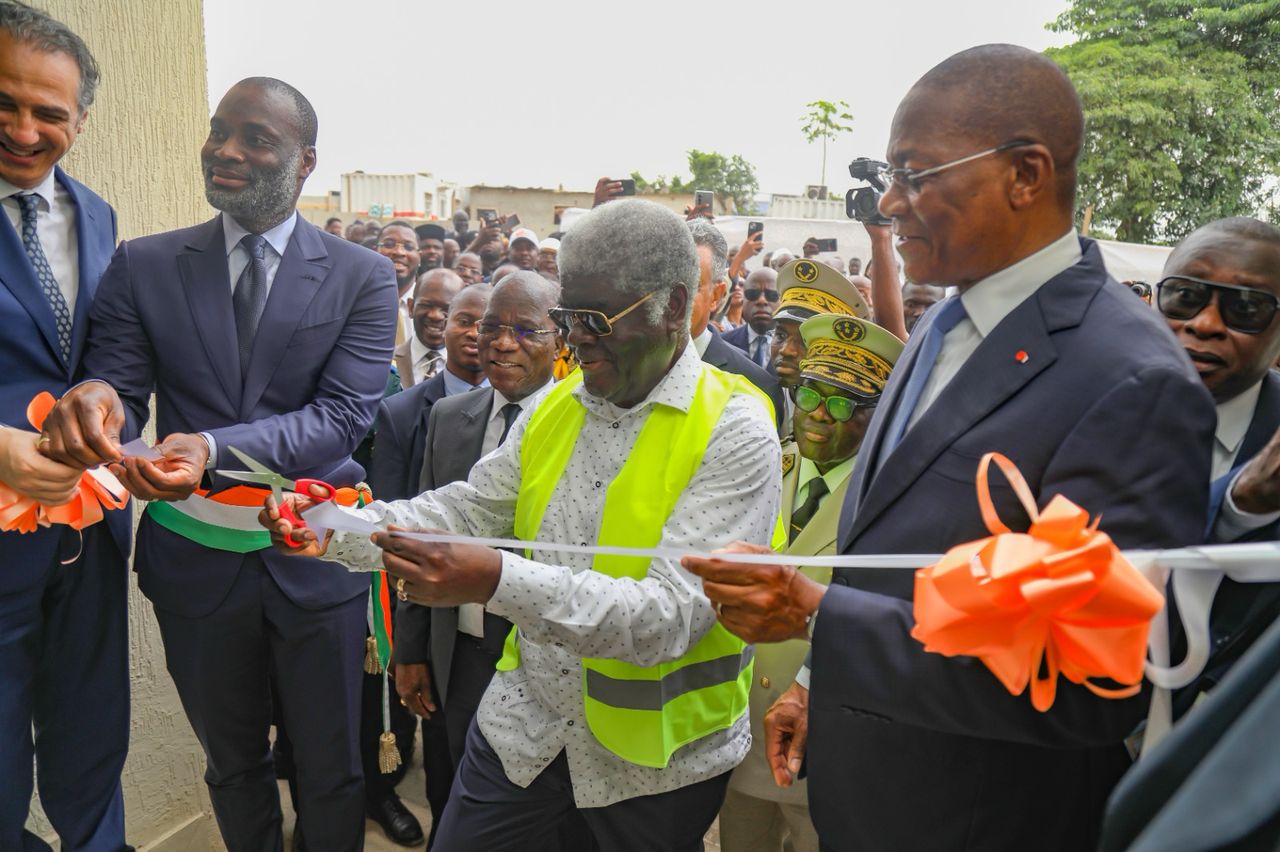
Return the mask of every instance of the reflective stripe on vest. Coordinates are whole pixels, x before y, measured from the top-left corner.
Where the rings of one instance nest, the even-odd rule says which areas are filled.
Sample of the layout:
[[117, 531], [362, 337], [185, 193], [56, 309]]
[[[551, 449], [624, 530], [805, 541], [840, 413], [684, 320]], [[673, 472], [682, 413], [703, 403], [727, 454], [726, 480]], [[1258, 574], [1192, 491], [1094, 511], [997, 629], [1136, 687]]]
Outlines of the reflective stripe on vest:
[[[732, 726], [747, 710], [752, 669], [753, 650], [717, 623], [679, 660], [644, 667], [613, 659], [583, 658], [585, 716], [593, 735], [610, 752], [633, 763], [661, 768], [681, 746]], [[663, 527], [702, 461], [712, 432], [730, 398], [736, 394], [752, 394], [772, 410], [768, 398], [743, 378], [703, 365], [688, 413], [663, 405], [654, 405], [618, 476], [608, 485], [597, 544], [650, 548], [660, 543]], [[531, 416], [520, 446], [522, 479], [516, 505], [514, 531], [519, 539], [536, 540], [552, 495], [572, 455], [587, 412], [571, 392], [583, 381], [577, 370], [553, 389]], [[592, 568], [614, 578], [642, 579], [648, 575], [649, 559], [599, 555], [593, 559]], [[498, 670], [512, 670], [520, 664], [517, 632], [511, 632]]]

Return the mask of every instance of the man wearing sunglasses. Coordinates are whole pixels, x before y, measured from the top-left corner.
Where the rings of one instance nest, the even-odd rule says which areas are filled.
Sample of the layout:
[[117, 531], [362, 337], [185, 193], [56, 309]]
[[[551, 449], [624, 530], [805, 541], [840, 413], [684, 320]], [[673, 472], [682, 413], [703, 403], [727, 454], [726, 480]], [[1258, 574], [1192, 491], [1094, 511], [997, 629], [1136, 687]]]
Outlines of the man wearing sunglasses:
[[724, 340], [742, 350], [758, 365], [767, 369], [770, 365], [770, 352], [774, 325], [773, 316], [779, 297], [776, 272], [772, 269], [762, 268], [754, 271], [748, 275], [744, 289], [743, 324], [724, 335]]
[[[476, 603], [516, 624], [470, 729], [435, 849], [500, 851], [536, 848], [577, 809], [603, 849], [698, 849], [723, 800], [729, 775], [749, 749], [750, 649], [719, 626], [699, 583], [674, 560], [585, 555], [561, 550], [559, 544], [706, 548], [740, 539], [764, 546], [778, 529], [781, 458], [768, 398], [745, 379], [704, 365], [689, 340], [689, 316], [700, 267], [694, 242], [683, 219], [651, 202], [625, 198], [594, 208], [565, 235], [560, 251], [561, 305], [549, 311], [582, 367], [550, 390], [533, 411], [516, 419], [505, 441], [473, 467], [466, 482], [451, 483], [406, 502], [372, 504], [358, 512], [374, 524], [546, 542], [523, 555], [464, 544], [435, 545], [393, 536], [337, 533], [323, 542], [300, 530], [308, 546], [290, 551], [282, 538], [292, 527], [269, 509], [262, 516], [280, 550], [330, 558], [358, 570], [391, 569], [407, 598], [435, 607]], [[293, 506], [305, 510], [308, 501], [290, 495]]]
[[[801, 322], [791, 320], [809, 356], [799, 362], [791, 392], [795, 396], [794, 441], [783, 445], [782, 517], [788, 521], [788, 554], [811, 556], [836, 554], [838, 521], [854, 463], [872, 413], [904, 344], [895, 336], [870, 322], [841, 313], [817, 313]], [[721, 814], [721, 844], [724, 852], [778, 852], [785, 847], [796, 852], [818, 852], [819, 843], [808, 812], [807, 787], [803, 780], [783, 788], [775, 784], [765, 751], [764, 714], [791, 684], [807, 653], [807, 642], [796, 640], [758, 645], [751, 693], [752, 749], [734, 772]], [[831, 579], [831, 568], [801, 567], [800, 572], [823, 585]]]
[[[892, 220], [907, 279], [959, 289], [920, 319], [878, 405], [859, 454], [841, 520], [839, 547], [844, 554], [933, 554], [989, 535], [975, 496], [974, 478], [982, 454], [998, 450], [1015, 460], [1041, 507], [1058, 493], [1086, 508], [1120, 547], [1177, 547], [1201, 542], [1208, 505], [1213, 405], [1161, 318], [1107, 275], [1096, 244], [1076, 236], [1074, 225], [1076, 166], [1083, 142], [1083, 112], [1071, 82], [1049, 58], [1012, 45], [985, 45], [956, 54], [928, 72], [906, 95], [892, 123], [887, 159], [894, 168], [879, 210]], [[825, 845], [844, 850], [1094, 849], [1107, 795], [1131, 761], [1121, 743], [1147, 712], [1147, 695], [1109, 701], [1061, 680], [1053, 707], [1041, 714], [1024, 695], [1011, 696], [977, 660], [929, 654], [911, 635], [913, 583], [911, 571], [837, 569], [828, 588], [786, 568], [686, 558], [728, 627], [751, 642], [811, 635], [811, 691], [797, 682], [774, 708], [767, 730], [775, 775], [783, 782], [807, 762], [812, 816]], [[1009, 489], [997, 486], [994, 498], [1000, 516], [1016, 530], [1028, 522]]]

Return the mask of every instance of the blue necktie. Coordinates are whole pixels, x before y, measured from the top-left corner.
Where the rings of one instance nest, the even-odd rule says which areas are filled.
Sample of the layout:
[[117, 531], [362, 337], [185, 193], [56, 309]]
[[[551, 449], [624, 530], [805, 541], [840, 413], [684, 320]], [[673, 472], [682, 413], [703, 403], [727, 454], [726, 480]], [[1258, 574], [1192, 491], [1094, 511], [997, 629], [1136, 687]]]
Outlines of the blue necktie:
[[69, 306], [59, 286], [46, 257], [37, 233], [37, 211], [38, 197], [34, 194], [20, 194], [16, 196], [21, 211], [22, 241], [35, 272], [41, 289], [52, 308], [59, 344], [64, 361], [70, 359], [72, 335], [72, 319]]
[[759, 335], [753, 343], [754, 351], [751, 358], [760, 366], [767, 368], [769, 355], [769, 346], [770, 342], [767, 335]]
[[242, 376], [246, 374], [259, 322], [267, 300], [267, 289], [265, 260], [266, 240], [261, 235], [246, 234], [240, 242], [250, 254], [250, 260], [243, 269], [233, 292], [233, 308], [237, 331], [238, 347]]
[[953, 296], [942, 303], [937, 315], [927, 329], [906, 385], [896, 407], [888, 428], [885, 441], [880, 452], [880, 458], [885, 459], [902, 440], [931, 373], [945, 337], [967, 314], [959, 297]]

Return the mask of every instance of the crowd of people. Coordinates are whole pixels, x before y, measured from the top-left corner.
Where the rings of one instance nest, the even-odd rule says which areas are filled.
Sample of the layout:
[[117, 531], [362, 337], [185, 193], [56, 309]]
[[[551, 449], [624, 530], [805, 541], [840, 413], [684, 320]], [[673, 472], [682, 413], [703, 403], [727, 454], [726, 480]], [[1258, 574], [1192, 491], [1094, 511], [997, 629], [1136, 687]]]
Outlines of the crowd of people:
[[[84, 42], [63, 24], [14, 0], [0, 0], [0, 366], [0, 484], [52, 507], [71, 500], [86, 470], [105, 469], [147, 506], [134, 536], [127, 510], [89, 527], [0, 532], [6, 558], [0, 600], [0, 850], [49, 848], [25, 827], [37, 763], [40, 800], [65, 849], [127, 849], [121, 781], [130, 722], [125, 600], [129, 559], [160, 626], [167, 667], [207, 761], [205, 778], [221, 838], [229, 850], [281, 849], [284, 830], [277, 778], [287, 779], [297, 818], [293, 849], [359, 850], [368, 815], [397, 843], [443, 850], [697, 850], [716, 819], [725, 851], [1274, 848], [1280, 832], [1274, 771], [1254, 796], [1232, 796], [1231, 770], [1275, 745], [1229, 734], [1265, 699], [1280, 656], [1278, 586], [1222, 581], [1211, 611], [1212, 652], [1200, 677], [1172, 695], [1173, 730], [1161, 741], [1144, 726], [1152, 693], [1112, 699], [1065, 681], [1047, 712], [1008, 692], [977, 659], [928, 653], [913, 636], [912, 571], [806, 566], [812, 556], [939, 553], [988, 534], [974, 491], [979, 459], [996, 450], [1016, 462], [1039, 506], [1060, 493], [1088, 510], [1123, 549], [1280, 539], [1280, 228], [1249, 217], [1207, 221], [1169, 254], [1161, 281], [1144, 294], [1116, 282], [1073, 220], [1084, 116], [1072, 82], [1045, 56], [1007, 44], [976, 47], [943, 60], [911, 87], [892, 120], [882, 224], [867, 224], [871, 258], [823, 258], [818, 241], [764, 254], [759, 232], [731, 248], [705, 206], [677, 214], [600, 179], [592, 211], [545, 240], [510, 218], [450, 223], [304, 221], [295, 205], [316, 160], [317, 115], [302, 92], [274, 77], [242, 79], [219, 99], [200, 157], [211, 221], [118, 243], [111, 206], [60, 168], [91, 107], [100, 71]], [[396, 794], [420, 736], [432, 819], [428, 834]], [[991, 486], [995, 510], [1016, 530], [1030, 522], [1012, 487]], [[331, 501], [352, 526], [316, 530], [299, 517]], [[27, 429], [28, 405], [42, 391], [58, 398], [37, 432]], [[159, 444], [137, 449], [153, 400]], [[736, 554], [777, 552], [792, 564], [743, 561]], [[1215, 796], [1213, 822], [1183, 792]], [[1187, 826], [1227, 826], [1200, 846]], [[455, 538], [428, 542], [396, 531], [444, 531]], [[590, 547], [664, 549], [652, 557]], [[497, 550], [470, 538], [530, 543]], [[1211, 762], [1219, 743], [1242, 760]]]

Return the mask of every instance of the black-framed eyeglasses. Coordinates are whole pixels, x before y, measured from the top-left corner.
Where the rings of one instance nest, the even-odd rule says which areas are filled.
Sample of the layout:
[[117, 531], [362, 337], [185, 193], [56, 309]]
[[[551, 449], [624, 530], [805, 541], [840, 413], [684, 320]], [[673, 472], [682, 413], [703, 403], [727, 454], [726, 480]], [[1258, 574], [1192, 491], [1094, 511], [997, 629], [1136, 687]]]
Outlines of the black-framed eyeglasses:
[[829, 416], [836, 422], [845, 422], [851, 419], [860, 408], [874, 408], [879, 400], [859, 401], [848, 397], [837, 395], [824, 396], [814, 389], [806, 385], [800, 385], [792, 388], [792, 397], [795, 404], [800, 410], [807, 412], [815, 411], [820, 405], [824, 405]]
[[540, 329], [530, 328], [520, 325], [492, 323], [482, 321], [478, 325], [478, 336], [488, 338], [498, 338], [505, 332], [509, 332], [518, 343], [534, 342], [542, 340], [546, 336], [560, 333], [558, 329]]
[[763, 295], [766, 300], [771, 303], [776, 303], [779, 299], [779, 291], [774, 289], [760, 288], [752, 288], [748, 289], [744, 289], [743, 294], [745, 300], [750, 301], [755, 301]]
[[614, 323], [631, 312], [654, 296], [656, 292], [650, 292], [617, 314], [609, 317], [599, 310], [566, 308], [558, 306], [549, 310], [548, 314], [561, 332], [566, 335], [570, 333], [575, 322], [579, 324], [590, 334], [596, 337], [607, 336], [612, 333]]
[[1252, 287], [1228, 284], [1187, 276], [1167, 276], [1157, 284], [1157, 305], [1162, 314], [1170, 319], [1182, 321], [1193, 319], [1212, 301], [1216, 291], [1218, 300], [1218, 310], [1224, 324], [1229, 329], [1247, 334], [1259, 334], [1268, 328], [1280, 307], [1280, 299], [1268, 292]]
[[388, 251], [394, 251], [398, 249], [402, 249], [407, 252], [415, 252], [419, 251], [419, 246], [417, 242], [399, 241], [392, 239], [386, 239], [381, 241], [377, 244], [379, 248]]
[[1016, 139], [1004, 143], [995, 147], [939, 165], [920, 170], [897, 168], [888, 169], [885, 173], [891, 182], [898, 187], [913, 193], [918, 193], [921, 188], [921, 181], [958, 166], [1017, 147], [1036, 144], [1028, 140]]

